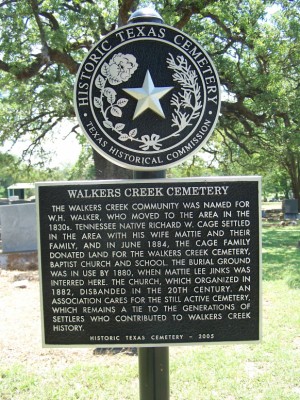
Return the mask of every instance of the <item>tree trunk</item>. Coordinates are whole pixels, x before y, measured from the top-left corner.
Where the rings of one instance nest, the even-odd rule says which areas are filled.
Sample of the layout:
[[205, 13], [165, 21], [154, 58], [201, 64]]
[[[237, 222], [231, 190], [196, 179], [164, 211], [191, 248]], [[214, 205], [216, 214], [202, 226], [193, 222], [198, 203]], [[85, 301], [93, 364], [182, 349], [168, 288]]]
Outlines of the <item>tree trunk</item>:
[[298, 212], [300, 212], [300, 185], [299, 176], [297, 180], [295, 178], [294, 183], [292, 180], [292, 188], [294, 196], [294, 198], [298, 200]]
[[284, 165], [286, 169], [287, 170], [291, 180], [291, 185], [294, 197], [294, 198], [298, 200], [298, 211], [300, 212], [300, 158], [292, 154], [290, 154], [288, 161], [287, 159]]
[[114, 164], [107, 160], [103, 157], [97, 152], [93, 148], [93, 157], [95, 168], [95, 179], [107, 180], [108, 179], [132, 179], [133, 175], [133, 173], [131, 170], [120, 167]]

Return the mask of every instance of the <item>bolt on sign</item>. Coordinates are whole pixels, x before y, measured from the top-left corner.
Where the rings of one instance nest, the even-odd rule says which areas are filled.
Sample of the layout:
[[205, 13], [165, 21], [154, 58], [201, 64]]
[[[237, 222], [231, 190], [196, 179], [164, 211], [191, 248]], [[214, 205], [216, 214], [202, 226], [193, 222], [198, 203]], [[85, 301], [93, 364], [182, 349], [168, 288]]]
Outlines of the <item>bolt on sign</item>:
[[257, 342], [260, 338], [261, 237], [260, 230], [260, 177], [219, 177], [211, 178], [76, 182], [37, 183], [37, 199], [39, 234], [39, 249], [43, 319], [43, 340], [45, 346], [132, 346], [153, 347], [162, 345], [230, 342]]
[[220, 105], [219, 80], [214, 66], [208, 55], [197, 42], [179, 30], [162, 24], [146, 23], [136, 23], [116, 30], [104, 37], [89, 53], [79, 69], [75, 86], [74, 101], [77, 118], [85, 134], [95, 150], [113, 163], [123, 167], [135, 170], [160, 170], [176, 165], [199, 150], [209, 138], [217, 121]]

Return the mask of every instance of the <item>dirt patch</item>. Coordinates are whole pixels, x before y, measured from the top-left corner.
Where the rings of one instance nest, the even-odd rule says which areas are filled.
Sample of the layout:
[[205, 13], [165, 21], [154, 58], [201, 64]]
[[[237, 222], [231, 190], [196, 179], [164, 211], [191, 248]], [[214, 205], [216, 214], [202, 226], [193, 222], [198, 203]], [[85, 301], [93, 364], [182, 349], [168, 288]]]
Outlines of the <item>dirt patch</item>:
[[[99, 358], [92, 348], [69, 348], [49, 349], [42, 348], [42, 336], [40, 310], [40, 293], [38, 271], [6, 271], [0, 269], [0, 343], [1, 363], [2, 367], [6, 366], [10, 366], [14, 363], [26, 364], [26, 368], [32, 368], [36, 372], [42, 373], [51, 368], [64, 368], [79, 361], [84, 361], [90, 364], [99, 363]], [[105, 357], [111, 357], [106, 350]], [[102, 362], [104, 361], [102, 352]], [[38, 362], [38, 370], [36, 367]]]

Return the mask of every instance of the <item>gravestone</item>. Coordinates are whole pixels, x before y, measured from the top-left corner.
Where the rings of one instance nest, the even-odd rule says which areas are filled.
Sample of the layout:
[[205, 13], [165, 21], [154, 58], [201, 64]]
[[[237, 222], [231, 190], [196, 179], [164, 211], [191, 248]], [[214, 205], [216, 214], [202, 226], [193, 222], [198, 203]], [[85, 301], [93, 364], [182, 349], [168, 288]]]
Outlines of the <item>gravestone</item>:
[[298, 213], [298, 200], [296, 199], [284, 199], [282, 203], [282, 209], [284, 214], [284, 218], [287, 219], [291, 219], [293, 220], [298, 219], [299, 214]]
[[0, 207], [1, 234], [2, 238], [2, 247], [3, 253], [24, 252], [37, 251], [37, 241], [36, 218], [36, 205], [32, 203], [28, 204], [23, 204], [5, 205]]

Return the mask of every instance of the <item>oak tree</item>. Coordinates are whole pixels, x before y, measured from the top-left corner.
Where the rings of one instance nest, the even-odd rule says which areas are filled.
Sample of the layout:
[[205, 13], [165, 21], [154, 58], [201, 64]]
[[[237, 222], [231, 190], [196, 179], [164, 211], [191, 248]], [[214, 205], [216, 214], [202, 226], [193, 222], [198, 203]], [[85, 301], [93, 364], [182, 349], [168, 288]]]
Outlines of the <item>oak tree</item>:
[[[299, 64], [300, 44], [299, 1], [279, 0], [230, 0], [226, 1], [210, 0], [153, 0], [152, 3], [164, 19], [165, 23], [183, 30], [200, 42], [213, 59], [219, 74], [223, 97], [220, 117], [216, 132], [223, 138], [223, 146], [234, 159], [240, 161], [253, 156], [270, 165], [280, 165], [289, 175], [295, 196], [300, 198], [300, 157], [298, 112], [299, 108]], [[0, 131], [1, 144], [7, 140], [18, 141], [29, 134], [31, 142], [27, 154], [36, 151], [57, 124], [66, 118], [74, 120], [74, 131], [80, 132], [75, 120], [72, 98], [75, 75], [85, 55], [100, 38], [117, 27], [126, 24], [132, 12], [147, 4], [144, 0], [0, 0], [0, 16], [2, 23], [0, 31], [0, 82], [1, 86]], [[104, 160], [94, 152], [96, 175], [101, 178], [128, 177], [131, 173]], [[217, 156], [217, 149], [212, 138], [206, 148]]]

